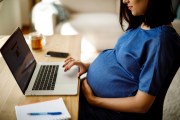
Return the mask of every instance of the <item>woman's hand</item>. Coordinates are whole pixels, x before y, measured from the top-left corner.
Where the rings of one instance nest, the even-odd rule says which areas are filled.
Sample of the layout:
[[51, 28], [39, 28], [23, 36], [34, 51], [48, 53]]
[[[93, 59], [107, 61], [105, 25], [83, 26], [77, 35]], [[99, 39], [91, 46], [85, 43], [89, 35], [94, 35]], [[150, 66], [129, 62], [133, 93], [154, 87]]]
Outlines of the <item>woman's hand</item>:
[[80, 69], [79, 74], [78, 72], [78, 77], [79, 77], [83, 74], [87, 72], [88, 69], [90, 64], [86, 63], [88, 64], [86, 64], [78, 60], [73, 59], [75, 58], [69, 57], [64, 61], [64, 66], [63, 64], [64, 70], [65, 72], [69, 70], [73, 65], [77, 65]]
[[88, 84], [86, 79], [85, 78], [82, 82], [82, 92], [83, 92], [85, 97], [88, 102], [89, 103], [93, 105], [94, 103], [95, 105], [96, 96], [94, 96], [93, 92], [89, 85], [90, 84]]

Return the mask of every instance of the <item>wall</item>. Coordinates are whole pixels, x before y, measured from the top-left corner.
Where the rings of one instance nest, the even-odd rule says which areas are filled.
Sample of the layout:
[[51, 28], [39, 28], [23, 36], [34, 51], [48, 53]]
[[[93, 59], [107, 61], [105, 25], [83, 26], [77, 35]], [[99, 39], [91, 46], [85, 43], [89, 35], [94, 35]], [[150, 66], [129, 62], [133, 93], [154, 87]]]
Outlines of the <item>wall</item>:
[[21, 19], [20, 8], [20, 4], [19, 0], [4, 0], [2, 3], [2, 5], [0, 9], [0, 35], [5, 35], [3, 34], [7, 35], [12, 33], [17, 27], [21, 27], [22, 26]]
[[29, 0], [20, 0], [20, 4], [21, 8], [20, 6], [21, 11], [21, 15], [22, 25], [27, 26], [29, 26], [31, 22], [31, 5], [32, 3], [31, 2], [33, 1]]

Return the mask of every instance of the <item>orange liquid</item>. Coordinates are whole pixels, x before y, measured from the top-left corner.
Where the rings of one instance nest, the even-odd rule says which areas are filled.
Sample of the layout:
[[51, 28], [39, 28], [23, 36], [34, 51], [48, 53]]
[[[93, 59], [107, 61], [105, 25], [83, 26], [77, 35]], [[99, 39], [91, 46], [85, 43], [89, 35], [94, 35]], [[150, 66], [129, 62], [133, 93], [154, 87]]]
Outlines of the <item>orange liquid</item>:
[[40, 37], [33, 37], [31, 41], [32, 50], [33, 49], [35, 50], [42, 49], [42, 38]]

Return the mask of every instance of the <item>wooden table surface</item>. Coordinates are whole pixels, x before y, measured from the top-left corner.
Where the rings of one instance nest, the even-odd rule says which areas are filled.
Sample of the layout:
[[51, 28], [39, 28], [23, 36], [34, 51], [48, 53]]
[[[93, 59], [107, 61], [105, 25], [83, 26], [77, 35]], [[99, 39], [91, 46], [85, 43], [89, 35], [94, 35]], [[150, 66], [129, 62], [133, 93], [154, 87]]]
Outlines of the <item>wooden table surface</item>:
[[[15, 106], [18, 105], [22, 105], [26, 104], [39, 102], [44, 101], [57, 99], [61, 97], [62, 97], [68, 110], [71, 115], [72, 119], [70, 120], [77, 120], [78, 118], [78, 113], [79, 93], [79, 86], [78, 89], [78, 93], [77, 95], [69, 96], [27, 96], [23, 95], [14, 78], [6, 64], [0, 53], [0, 120], [16, 120], [15, 110]], [[46, 37], [46, 44], [43, 48], [42, 50], [32, 50], [34, 56], [37, 61], [37, 62], [48, 61], [62, 61], [65, 59], [61, 58], [45, 57], [45, 53], [50, 50], [53, 51], [69, 52], [71, 56], [77, 59], [80, 59], [81, 41], [81, 37], [77, 35], [71, 36], [52, 35], [54, 36], [50, 36]], [[0, 42], [0, 48], [4, 43], [8, 37], [1, 37]]]

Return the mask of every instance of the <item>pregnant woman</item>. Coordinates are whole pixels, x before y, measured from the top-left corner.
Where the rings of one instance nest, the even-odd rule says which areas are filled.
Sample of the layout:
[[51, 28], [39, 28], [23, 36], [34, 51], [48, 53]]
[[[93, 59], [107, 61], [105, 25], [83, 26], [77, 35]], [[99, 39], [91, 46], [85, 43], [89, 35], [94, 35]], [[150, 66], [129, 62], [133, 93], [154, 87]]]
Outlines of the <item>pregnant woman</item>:
[[84, 63], [78, 60], [76, 60], [70, 57], [66, 59], [63, 67], [65, 71], [69, 70], [74, 65], [79, 66], [80, 70], [78, 74], [79, 78], [83, 74], [87, 72], [87, 77], [81, 81], [81, 87], [79, 109], [79, 120], [162, 120], [163, 101], [168, 88], [174, 76], [180, 65], [180, 37], [176, 32], [171, 23], [175, 17], [172, 9], [171, 0], [121, 0], [120, 17], [120, 23], [122, 27], [124, 22], [128, 23], [128, 27], [123, 35], [119, 39], [113, 49], [109, 49], [102, 51], [98, 57], [91, 63]]

